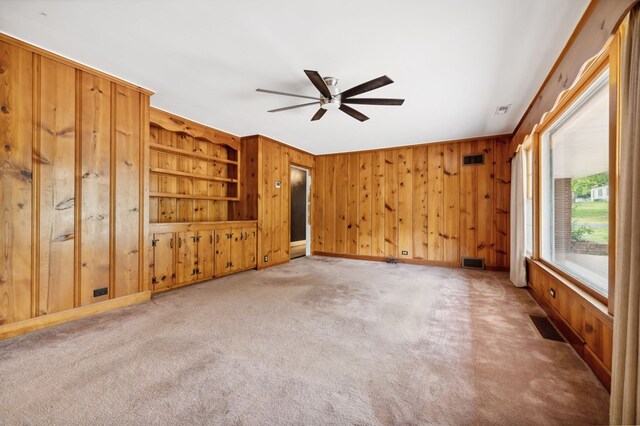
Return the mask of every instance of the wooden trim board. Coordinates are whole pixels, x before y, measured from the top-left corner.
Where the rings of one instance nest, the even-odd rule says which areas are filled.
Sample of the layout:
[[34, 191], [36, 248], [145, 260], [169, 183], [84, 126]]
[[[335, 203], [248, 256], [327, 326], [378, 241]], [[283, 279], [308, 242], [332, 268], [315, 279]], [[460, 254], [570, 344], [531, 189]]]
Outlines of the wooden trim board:
[[135, 305], [150, 300], [151, 294], [150, 290], [130, 295], [104, 301], [64, 311], [54, 313], [0, 326], [0, 340], [17, 336], [49, 327], [66, 323], [78, 319], [84, 318], [118, 309], [123, 307]]

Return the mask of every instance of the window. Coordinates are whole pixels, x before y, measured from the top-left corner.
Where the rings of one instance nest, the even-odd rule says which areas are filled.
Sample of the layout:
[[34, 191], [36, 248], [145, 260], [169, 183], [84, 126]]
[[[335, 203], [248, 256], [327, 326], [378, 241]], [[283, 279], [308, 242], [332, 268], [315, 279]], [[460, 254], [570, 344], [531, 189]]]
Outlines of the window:
[[541, 188], [542, 198], [541, 221], [541, 258], [606, 297], [608, 290], [608, 270], [609, 212], [608, 195], [609, 173], [609, 96], [608, 71], [604, 71], [572, 105], [541, 134]]
[[533, 147], [530, 145], [524, 148], [526, 181], [525, 183], [526, 187], [525, 198], [525, 251], [528, 256], [532, 256], [533, 250], [533, 173]]

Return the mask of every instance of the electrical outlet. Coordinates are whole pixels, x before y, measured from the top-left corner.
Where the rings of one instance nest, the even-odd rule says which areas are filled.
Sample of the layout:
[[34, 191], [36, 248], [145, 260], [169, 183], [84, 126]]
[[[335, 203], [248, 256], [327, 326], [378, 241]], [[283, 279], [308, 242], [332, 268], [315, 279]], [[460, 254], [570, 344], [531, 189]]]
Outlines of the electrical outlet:
[[552, 288], [550, 288], [549, 291], [550, 296], [555, 299], [556, 297], [556, 291]]
[[275, 183], [275, 187], [276, 189], [280, 189], [281, 187], [281, 181], [276, 181]]
[[406, 256], [410, 253], [408, 251], [404, 250], [400, 253], [403, 253], [401, 254]]
[[267, 263], [268, 261], [268, 256], [264, 256], [264, 262]]

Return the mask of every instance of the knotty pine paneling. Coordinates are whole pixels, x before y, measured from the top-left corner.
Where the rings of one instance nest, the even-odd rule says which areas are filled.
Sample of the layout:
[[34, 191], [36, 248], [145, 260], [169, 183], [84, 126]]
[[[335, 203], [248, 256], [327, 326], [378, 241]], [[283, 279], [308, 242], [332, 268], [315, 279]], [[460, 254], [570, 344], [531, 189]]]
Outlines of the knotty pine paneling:
[[[613, 319], [606, 313], [606, 307], [591, 297], [577, 289], [547, 268], [537, 262], [529, 260], [528, 265], [529, 290], [532, 295], [558, 327], [569, 342], [591, 368], [608, 390], [610, 386], [612, 361]], [[555, 297], [551, 296], [550, 289], [555, 290]]]
[[83, 124], [81, 131], [81, 176], [82, 182], [81, 237], [80, 302], [83, 306], [95, 302], [109, 299], [109, 295], [94, 297], [93, 290], [110, 286], [109, 256], [104, 255], [110, 251], [110, 226], [111, 222], [110, 205], [111, 170], [110, 164], [111, 152], [111, 83], [105, 79], [81, 71], [81, 83], [80, 87]]
[[41, 314], [53, 313], [73, 308], [75, 303], [74, 279], [69, 267], [75, 264], [74, 248], [75, 224], [76, 112], [76, 70], [70, 66], [45, 58], [41, 58], [40, 89], [40, 114], [41, 118], [40, 133], [40, 195], [39, 206], [40, 250], [39, 254], [40, 264], [39, 306]]
[[141, 207], [140, 190], [144, 184], [140, 180], [141, 157], [140, 152], [141, 128], [140, 123], [141, 109], [141, 94], [137, 91], [118, 85], [114, 85], [115, 100], [115, 140], [112, 146], [116, 151], [112, 156], [116, 167], [113, 171], [115, 179], [112, 183], [114, 190], [115, 217], [114, 244], [115, 252], [113, 292], [115, 297], [126, 296], [137, 292], [139, 285], [139, 267], [138, 258], [142, 251], [139, 240]]
[[[290, 168], [292, 164], [307, 168], [312, 171], [312, 198], [316, 200], [325, 196], [315, 192], [315, 156], [262, 136], [249, 136], [242, 139], [242, 151], [246, 152], [241, 162], [242, 177], [248, 179], [239, 202], [233, 202], [230, 211], [235, 220], [248, 220], [257, 219], [258, 236], [257, 251], [258, 269], [289, 261], [290, 235]], [[347, 187], [343, 188], [345, 227], [343, 243], [346, 247]], [[321, 185], [322, 189], [334, 193], [334, 180], [331, 186]], [[335, 209], [331, 208], [326, 211], [335, 218]], [[344, 181], [349, 182], [346, 167]], [[276, 188], [276, 182], [280, 182], [280, 188]], [[312, 241], [316, 237], [312, 232]], [[323, 244], [320, 240], [314, 244]]]
[[35, 137], [33, 123], [36, 118], [33, 99], [38, 82], [34, 82], [34, 70], [37, 65], [37, 58], [30, 52], [0, 41], [0, 104], [2, 109], [0, 116], [0, 176], [0, 325], [27, 319], [32, 316], [32, 297], [35, 297], [37, 289], [32, 288], [32, 270], [33, 228], [32, 209], [35, 202], [39, 201], [33, 199], [34, 190], [32, 180], [33, 171], [32, 152]]
[[[467, 141], [440, 143], [356, 153], [324, 155], [316, 157], [313, 214], [314, 251], [320, 253], [379, 258], [392, 257], [412, 261], [457, 266], [461, 256], [484, 257], [489, 268], [508, 268], [509, 146], [507, 137]], [[480, 153], [485, 155], [485, 165], [462, 166], [462, 155]]]
[[[357, 231], [357, 235], [356, 244], [358, 248], [356, 252], [360, 255], [365, 255], [371, 253], [372, 239], [372, 203], [373, 193], [372, 189], [373, 179], [373, 166], [372, 153], [357, 154], [359, 174], [359, 179], [356, 193], [358, 200], [358, 204], [356, 207], [356, 220], [352, 225]], [[323, 174], [316, 171], [316, 184], [321, 187]], [[324, 157], [318, 157], [316, 160], [318, 169], [320, 161], [324, 162]], [[321, 239], [322, 233], [317, 233], [317, 239]], [[320, 200], [314, 200], [317, 204]]]
[[[73, 314], [60, 313], [97, 302], [143, 291], [146, 280], [145, 255], [142, 249], [144, 228], [145, 156], [147, 137], [149, 92], [4, 35], [0, 34], [0, 98], [3, 107], [0, 116], [0, 142], [4, 148], [1, 152], [0, 193], [0, 291], [0, 336], [5, 325], [15, 331], [14, 322], [25, 321], [24, 330], [32, 329], [31, 319], [50, 314], [59, 319], [61, 314], [71, 318]], [[108, 287], [108, 295], [93, 297], [93, 290]]]

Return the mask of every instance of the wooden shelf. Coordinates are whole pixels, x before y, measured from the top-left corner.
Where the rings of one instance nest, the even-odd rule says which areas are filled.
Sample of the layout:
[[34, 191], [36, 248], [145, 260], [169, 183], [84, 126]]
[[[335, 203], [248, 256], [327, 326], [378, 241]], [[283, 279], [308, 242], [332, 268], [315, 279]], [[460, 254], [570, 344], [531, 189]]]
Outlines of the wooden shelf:
[[150, 168], [149, 171], [153, 173], [175, 176], [191, 178], [210, 181], [216, 181], [223, 182], [236, 183], [239, 181], [236, 179], [227, 178], [214, 176], [196, 174], [192, 173], [173, 170], [158, 168]]
[[226, 164], [237, 165], [239, 161], [230, 160], [203, 154], [197, 152], [189, 151], [160, 144], [150, 143], [149, 145], [150, 149], [167, 153], [179, 155], [187, 157], [200, 159], [209, 161], [213, 161]]
[[219, 200], [232, 201], [236, 201], [240, 199], [237, 197], [211, 196], [206, 195], [202, 195], [182, 194], [170, 193], [150, 192], [149, 197], [168, 198], [192, 199], [205, 200], [209, 200], [214, 201]]

